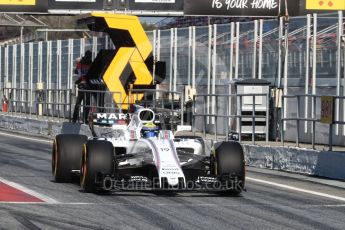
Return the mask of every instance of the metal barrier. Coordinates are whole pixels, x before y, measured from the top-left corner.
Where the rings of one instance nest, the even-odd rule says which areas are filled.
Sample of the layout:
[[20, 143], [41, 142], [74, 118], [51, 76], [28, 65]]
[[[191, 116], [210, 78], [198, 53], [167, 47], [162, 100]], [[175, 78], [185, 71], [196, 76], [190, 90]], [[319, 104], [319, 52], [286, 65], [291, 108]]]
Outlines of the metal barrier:
[[[193, 99], [193, 110], [192, 121], [193, 133], [195, 136], [195, 126], [197, 117], [203, 117], [203, 136], [206, 137], [206, 132], [207, 120], [210, 118], [214, 118], [215, 122], [215, 129], [214, 136], [215, 140], [218, 140], [218, 131], [217, 126], [219, 117], [226, 119], [225, 127], [226, 128], [225, 135], [225, 139], [229, 141], [229, 129], [230, 119], [234, 118], [239, 126], [238, 140], [241, 142], [242, 130], [242, 119], [247, 118], [251, 118], [252, 130], [252, 144], [255, 144], [255, 134], [256, 128], [255, 120], [260, 118], [264, 118], [266, 122], [266, 143], [269, 139], [268, 132], [269, 134], [269, 106], [270, 94], [268, 93], [266, 94], [205, 94], [195, 95]], [[215, 105], [216, 110], [219, 106], [219, 98], [225, 98], [225, 108], [226, 114], [222, 115], [216, 114], [217, 110], [215, 113], [207, 113], [207, 102], [214, 97]], [[259, 96], [265, 97], [267, 104], [266, 111], [266, 115], [256, 115], [256, 97]], [[251, 115], [242, 115], [242, 107], [243, 97], [252, 97], [252, 103], [253, 109]], [[203, 99], [202, 102], [203, 109], [201, 114], [196, 112], [196, 103], [200, 97]], [[234, 97], [236, 101], [236, 114], [231, 114], [230, 108], [231, 106], [231, 98]]]
[[26, 89], [19, 88], [15, 89], [11, 88], [4, 88], [3, 91], [2, 105], [4, 104], [4, 100], [8, 100], [6, 102], [8, 107], [7, 111], [13, 115], [17, 115], [17, 114], [21, 116], [23, 114], [31, 114], [31, 105], [32, 93], [30, 90]]
[[[119, 92], [114, 92], [95, 90], [78, 90], [76, 97], [72, 94], [72, 90], [58, 90], [52, 89], [36, 90], [24, 89], [4, 88], [2, 93], [6, 97], [2, 99], [2, 106], [6, 98], [8, 108], [6, 112], [14, 116], [27, 116], [45, 119], [57, 120], [66, 119], [71, 121], [73, 117], [72, 114], [75, 113], [76, 121], [80, 122], [80, 116], [83, 122], [87, 122], [89, 112], [102, 112], [106, 113], [119, 112], [123, 112], [120, 104], [116, 104], [113, 99], [115, 94], [119, 94], [121, 99], [124, 96]], [[139, 102], [146, 107], [154, 108], [159, 111], [166, 112], [171, 115], [171, 126], [177, 121], [177, 116], [181, 114], [178, 119], [181, 119], [181, 124], [183, 124], [184, 104], [182, 93], [172, 91], [149, 89], [133, 89], [129, 91], [128, 104], [131, 104], [130, 98], [134, 99], [133, 103], [138, 101], [138, 94], [143, 94], [143, 99]]]
[[164, 112], [170, 115], [170, 126], [172, 131], [174, 132], [175, 122], [180, 123], [182, 126], [184, 123], [184, 94], [180, 92], [174, 91], [165, 90], [149, 89], [130, 89], [130, 95], [128, 99], [129, 101], [134, 96], [133, 100], [137, 102], [139, 94], [143, 94], [143, 99], [139, 103], [145, 107], [149, 107], [154, 109], [158, 112]]
[[[154, 59], [166, 62], [168, 68], [167, 77], [162, 83], [168, 84], [170, 90], [177, 89], [179, 83], [188, 84], [198, 88], [200, 80], [208, 78], [211, 72], [215, 81], [209, 81], [209, 87], [213, 88], [216, 81], [222, 80], [225, 74], [229, 80], [240, 78], [249, 79], [254, 77], [266, 79], [272, 82], [276, 82], [278, 87], [282, 86], [284, 77], [288, 82], [293, 81], [306, 91], [309, 87], [308, 80], [312, 76], [311, 86], [316, 87], [316, 74], [318, 79], [327, 80], [328, 85], [341, 87], [340, 78], [337, 72], [341, 71], [340, 56], [344, 51], [341, 39], [344, 33], [343, 11], [330, 14], [310, 14], [305, 17], [291, 17], [289, 30], [283, 33], [285, 26], [283, 16], [278, 19], [265, 19], [246, 22], [193, 26], [182, 28], [174, 28], [167, 30], [156, 30], [147, 32], [152, 44]], [[91, 49], [94, 55], [101, 49], [112, 49], [113, 45], [108, 37], [99, 36], [90, 38], [46, 41], [0, 46], [0, 80], [4, 86], [13, 85], [34, 85], [40, 81], [45, 82], [48, 88], [73, 88], [73, 60], [83, 54], [85, 50]], [[24, 66], [26, 71], [19, 71], [19, 66]], [[289, 41], [288, 45], [283, 41]], [[276, 69], [271, 67], [277, 65]], [[284, 84], [286, 90], [288, 85]]]
[[63, 90], [47, 89], [44, 90], [36, 90], [35, 92], [36, 96], [36, 100], [34, 102], [36, 106], [36, 113], [37, 117], [41, 116], [44, 118], [57, 119], [59, 120], [64, 119], [71, 120], [72, 90]]
[[[183, 122], [184, 106], [183, 98], [183, 94], [178, 92], [173, 91], [150, 89], [131, 89], [127, 98], [127, 102], [116, 104], [113, 99], [115, 94], [119, 94], [122, 102], [122, 98], [125, 99], [120, 92], [115, 92], [91, 90], [78, 90], [77, 102], [80, 103], [75, 106], [74, 110], [77, 110], [74, 115], [74, 120], [76, 117], [79, 123], [81, 118], [82, 122], [87, 122], [89, 112], [115, 113], [118, 112], [123, 113], [122, 105], [126, 104], [129, 105], [134, 103], [136, 104], [140, 104], [146, 107], [152, 108], [159, 112], [164, 112], [170, 115], [170, 120], [171, 129], [174, 130], [175, 122], [180, 120], [182, 126]], [[143, 94], [143, 98], [139, 101], [139, 94]], [[81, 98], [81, 102], [78, 102]], [[181, 115], [178, 117], [179, 113]]]
[[[282, 106], [282, 115], [284, 116], [285, 112], [286, 103], [286, 99], [291, 99], [296, 98], [297, 101], [296, 106], [296, 111], [297, 117], [284, 117], [281, 120], [281, 126], [280, 130], [281, 134], [281, 141], [284, 146], [285, 139], [284, 141], [285, 121], [296, 121], [296, 144], [298, 148], [300, 145], [300, 132], [299, 134], [300, 126], [300, 122], [303, 121], [312, 123], [312, 137], [311, 139], [312, 149], [315, 149], [315, 141], [316, 127], [316, 123], [321, 123], [320, 117], [317, 117], [316, 105], [318, 104], [317, 100], [321, 100], [322, 95], [306, 94], [302, 94], [298, 95], [283, 95]], [[307, 118], [300, 115], [301, 99], [305, 99], [307, 98], [311, 98], [312, 104], [312, 118]], [[344, 125], [345, 123], [344, 121], [334, 120], [334, 122], [329, 125], [329, 139], [328, 143], [330, 152], [332, 151], [333, 141], [333, 125]], [[345, 96], [332, 96], [334, 99], [336, 104], [340, 105], [341, 100], [345, 100]]]
[[[81, 122], [88, 123], [88, 116], [89, 112], [109, 113], [122, 112], [122, 108], [117, 106], [113, 99], [115, 94], [119, 94], [121, 98], [122, 96], [120, 92], [114, 92], [99, 90], [79, 90], [76, 99], [76, 104], [73, 111], [73, 120], [77, 122]], [[84, 118], [81, 121], [80, 118]]]
[[70, 119], [71, 115], [71, 90], [57, 90], [53, 89], [39, 90], [22, 89], [8, 88], [4, 88], [3, 91], [2, 106], [5, 99], [8, 107], [7, 112], [13, 116], [38, 117], [47, 118], [53, 120]]
[[[268, 132], [269, 134], [270, 115], [269, 106], [266, 107], [266, 115], [260, 115], [256, 114], [257, 108], [257, 97], [264, 97], [266, 100], [266, 105], [269, 105], [270, 93], [265, 94], [206, 94], [194, 95], [193, 100], [191, 122], [194, 136], [196, 132], [196, 119], [202, 117], [202, 135], [206, 137], [208, 123], [214, 125], [214, 139], [218, 139], [220, 135], [218, 129], [219, 119], [225, 120], [225, 140], [229, 139], [231, 119], [236, 122], [238, 130], [238, 141], [242, 141], [243, 130], [242, 123], [244, 119], [251, 119], [251, 138], [252, 144], [255, 144], [256, 126], [257, 119], [265, 119], [265, 129], [266, 143], [269, 139]], [[4, 88], [2, 92], [4, 97], [2, 100], [2, 105], [7, 99], [7, 113], [13, 116], [17, 116], [34, 117], [42, 119], [55, 120], [67, 120], [71, 121], [74, 107], [75, 97], [70, 90], [57, 90], [53, 89], [43, 90], [39, 90]], [[322, 96], [310, 94], [301, 94], [299, 95], [286, 95], [282, 96], [282, 117], [280, 121], [280, 129], [281, 141], [284, 146], [285, 139], [285, 130], [286, 122], [291, 121], [296, 121], [296, 127], [295, 136], [297, 146], [300, 146], [300, 135], [301, 122], [311, 123], [311, 140], [312, 148], [315, 149], [316, 124], [321, 122], [320, 118], [316, 109]], [[129, 98], [127, 103], [131, 103], [130, 98], [136, 103], [140, 94], [144, 95], [139, 103], [146, 107], [154, 108], [157, 111], [161, 111], [170, 115], [170, 124], [172, 129], [178, 123], [184, 125], [185, 105], [183, 93], [172, 91], [149, 89], [133, 89], [129, 91]], [[113, 101], [114, 94], [122, 94], [119, 92], [97, 91], [91, 90], [79, 90], [79, 94], [82, 94], [83, 98], [81, 105], [77, 108], [79, 117], [87, 118], [88, 111], [109, 113], [116, 112], [123, 112], [120, 106]], [[288, 99], [296, 99], [296, 103], [293, 103], [296, 109], [296, 117], [286, 117], [286, 105]], [[312, 112], [311, 118], [301, 114], [302, 102], [308, 98], [311, 102]], [[333, 142], [333, 129], [334, 125], [345, 125], [345, 121], [337, 120], [329, 125], [329, 141], [328, 139], [329, 150], [332, 150]], [[243, 114], [243, 97], [250, 97], [253, 109], [250, 114], [247, 113]], [[338, 108], [345, 100], [345, 96], [333, 96]], [[210, 107], [206, 107], [210, 102], [214, 102]], [[219, 108], [226, 112], [218, 113]], [[235, 105], [236, 109], [230, 107]]]
[[[266, 105], [269, 105], [270, 93], [265, 94], [206, 94], [194, 95], [193, 100], [191, 122], [194, 136], [196, 132], [196, 119], [202, 117], [202, 135], [206, 137], [208, 123], [214, 125], [214, 139], [218, 139], [220, 135], [218, 128], [221, 119], [225, 120], [225, 139], [228, 140], [231, 129], [230, 125], [232, 120], [236, 122], [238, 133], [238, 141], [242, 141], [243, 130], [242, 121], [245, 119], [251, 119], [251, 138], [252, 144], [255, 144], [255, 137], [257, 129], [256, 121], [260, 119], [265, 119], [265, 129], [266, 143], [269, 139], [268, 132], [269, 134], [270, 115], [269, 106], [266, 107], [266, 115], [260, 115], [256, 114], [257, 108], [256, 97], [265, 97], [266, 101]], [[3, 93], [2, 106], [7, 99], [7, 113], [13, 116], [36, 117], [36, 118], [52, 120], [72, 120], [72, 114], [74, 107], [75, 97], [70, 90], [57, 90], [53, 89], [39, 90], [4, 88], [2, 92]], [[280, 121], [280, 129], [281, 141], [284, 146], [285, 139], [285, 130], [286, 122], [291, 121], [296, 121], [296, 127], [295, 136], [297, 146], [300, 146], [300, 135], [301, 122], [311, 123], [311, 144], [313, 149], [315, 149], [316, 124], [321, 122], [320, 118], [316, 109], [322, 96], [310, 94], [301, 94], [299, 95], [284, 95], [282, 102], [282, 117]], [[185, 107], [184, 97], [183, 93], [172, 91], [149, 89], [133, 89], [129, 91], [128, 104], [132, 100], [146, 107], [154, 108], [155, 110], [164, 112], [170, 116], [170, 123], [172, 130], [178, 124], [184, 125]], [[86, 119], [89, 112], [102, 112], [106, 113], [119, 112], [123, 112], [120, 106], [115, 103], [113, 99], [115, 94], [122, 94], [119, 92], [115, 92], [88, 90], [79, 90], [79, 94], [83, 97], [80, 107], [76, 107], [78, 116]], [[288, 99], [296, 99], [296, 103], [293, 103], [296, 109], [296, 117], [286, 117], [286, 105]], [[337, 120], [329, 125], [329, 141], [328, 139], [329, 150], [332, 150], [333, 142], [333, 129], [334, 125], [345, 125], [345, 121]], [[311, 102], [312, 112], [310, 117], [301, 114], [302, 102], [308, 98]], [[252, 109], [251, 114], [247, 113], [243, 114], [243, 97], [251, 97]], [[345, 100], [345, 96], [333, 96], [338, 108]], [[143, 98], [138, 102], [139, 94], [143, 94]], [[223, 109], [224, 113], [218, 113], [219, 108]], [[210, 102], [214, 102], [210, 107], [206, 107]], [[235, 105], [236, 109], [230, 107]]]

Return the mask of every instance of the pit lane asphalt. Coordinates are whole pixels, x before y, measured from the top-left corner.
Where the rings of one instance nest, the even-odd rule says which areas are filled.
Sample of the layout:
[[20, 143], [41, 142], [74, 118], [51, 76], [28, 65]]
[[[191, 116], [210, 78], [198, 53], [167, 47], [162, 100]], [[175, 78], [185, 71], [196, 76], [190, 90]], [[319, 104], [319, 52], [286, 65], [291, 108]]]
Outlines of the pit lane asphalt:
[[[59, 203], [27, 204], [16, 204], [0, 203], [0, 229], [345, 229], [345, 201], [338, 200], [296, 191], [247, 180], [247, 190], [241, 197], [224, 197], [212, 194], [196, 193], [184, 193], [173, 196], [163, 196], [150, 193], [122, 192], [106, 195], [84, 194], [76, 184], [60, 184], [52, 182], [51, 169], [51, 142], [39, 142], [0, 134], [0, 177], [19, 184], [48, 197], [54, 199]], [[279, 172], [248, 168], [248, 177], [287, 185], [337, 196], [345, 197], [345, 190], [336, 186], [329, 186], [321, 184], [309, 177]], [[344, 182], [336, 182], [340, 185], [344, 185]]]

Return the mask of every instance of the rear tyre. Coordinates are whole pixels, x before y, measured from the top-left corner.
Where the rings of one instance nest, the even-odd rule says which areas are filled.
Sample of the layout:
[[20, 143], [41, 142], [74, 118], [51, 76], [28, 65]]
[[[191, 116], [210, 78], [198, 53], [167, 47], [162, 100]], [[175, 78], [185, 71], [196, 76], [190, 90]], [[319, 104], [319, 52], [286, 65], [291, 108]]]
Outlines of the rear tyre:
[[52, 156], [52, 171], [55, 182], [72, 182], [72, 173], [71, 175], [72, 170], [79, 170], [80, 168], [81, 156], [84, 143], [87, 141], [87, 137], [83, 135], [69, 134], [60, 134], [55, 137], [53, 145]]
[[113, 175], [114, 169], [114, 148], [111, 142], [98, 140], [90, 140], [84, 145], [84, 149], [81, 163], [81, 167], [80, 184], [82, 188], [85, 192], [96, 192], [98, 187], [96, 182], [97, 178], [97, 173], [101, 173], [104, 175], [108, 174], [109, 175]]
[[214, 148], [213, 161], [212, 159], [213, 165], [212, 170], [214, 170], [214, 174], [219, 178], [222, 183], [228, 183], [226, 184], [231, 187], [226, 191], [227, 194], [236, 195], [240, 194], [244, 190], [245, 176], [245, 165], [243, 149], [241, 145], [237, 142], [228, 141], [230, 142], [223, 142], [215, 144]]

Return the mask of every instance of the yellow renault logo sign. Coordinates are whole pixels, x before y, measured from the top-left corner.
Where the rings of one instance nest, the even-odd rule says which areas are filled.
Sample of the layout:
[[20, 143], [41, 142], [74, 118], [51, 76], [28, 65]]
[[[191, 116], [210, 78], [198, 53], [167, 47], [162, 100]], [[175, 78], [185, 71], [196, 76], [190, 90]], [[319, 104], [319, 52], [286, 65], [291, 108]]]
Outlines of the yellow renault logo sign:
[[[121, 104], [131, 102], [127, 87], [129, 83], [120, 78], [128, 71], [127, 69], [128, 65], [130, 66], [135, 77], [135, 81], [130, 83], [136, 85], [151, 85], [153, 78], [144, 61], [148, 58], [152, 51], [152, 46], [137, 16], [133, 16], [112, 14], [100, 13], [92, 13], [91, 16], [103, 18], [108, 28], [107, 32], [114, 42], [114, 40], [119, 41], [120, 47], [116, 47], [117, 52], [104, 74], [103, 79], [110, 91], [115, 92], [120, 92], [114, 94], [114, 101], [124, 109], [128, 109], [128, 104]], [[142, 100], [143, 95], [136, 95], [135, 99]], [[118, 33], [115, 31], [122, 31]], [[123, 33], [127, 31], [129, 33]]]

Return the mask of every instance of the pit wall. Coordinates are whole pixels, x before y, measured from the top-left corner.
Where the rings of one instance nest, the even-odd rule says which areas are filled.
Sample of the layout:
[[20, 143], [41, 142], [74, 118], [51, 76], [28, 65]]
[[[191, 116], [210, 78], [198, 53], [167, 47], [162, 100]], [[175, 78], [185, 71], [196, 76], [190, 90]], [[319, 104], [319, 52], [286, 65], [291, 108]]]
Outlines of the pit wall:
[[[279, 170], [324, 177], [335, 179], [345, 180], [345, 153], [343, 152], [318, 151], [306, 149], [287, 147], [275, 147], [265, 146], [243, 145], [246, 161], [249, 166]], [[0, 128], [18, 132], [22, 132], [52, 138], [56, 135], [62, 133], [77, 133], [91, 136], [91, 133], [87, 125], [75, 124], [64, 122], [57, 122], [38, 120], [26, 118], [0, 115]]]

